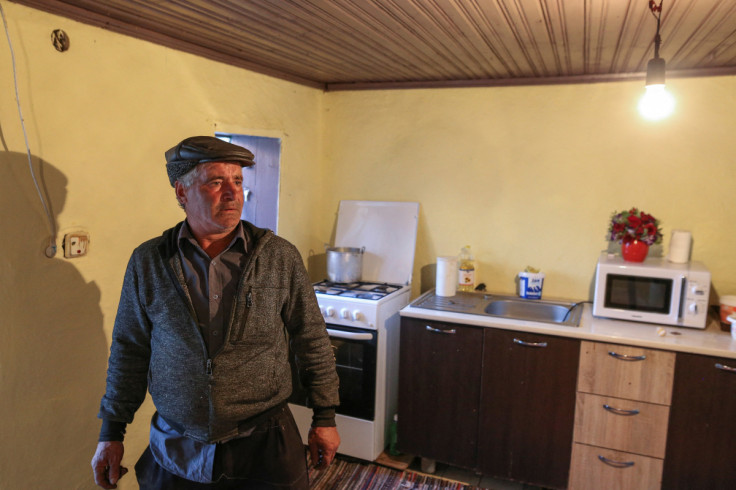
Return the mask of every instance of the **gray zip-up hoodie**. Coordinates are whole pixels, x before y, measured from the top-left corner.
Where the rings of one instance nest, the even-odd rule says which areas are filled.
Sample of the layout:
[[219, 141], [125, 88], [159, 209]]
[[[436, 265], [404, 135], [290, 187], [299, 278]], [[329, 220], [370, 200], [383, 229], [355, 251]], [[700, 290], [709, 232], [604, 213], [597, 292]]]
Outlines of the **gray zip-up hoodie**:
[[127, 267], [114, 328], [107, 377], [107, 389], [101, 403], [99, 418], [130, 423], [145, 397], [147, 388], [160, 415], [183, 430], [187, 437], [206, 442], [223, 442], [238, 435], [238, 423], [286, 401], [291, 392], [292, 384], [289, 360], [289, 340], [297, 358], [302, 381], [309, 390], [312, 407], [329, 407], [338, 405], [338, 379], [328, 334], [301, 256], [293, 245], [272, 233], [242, 221], [253, 241], [253, 249], [239, 282], [224, 345], [212, 359], [208, 359], [206, 346], [197, 325], [191, 300], [187, 290], [176, 242], [181, 223], [139, 246], [133, 253]]

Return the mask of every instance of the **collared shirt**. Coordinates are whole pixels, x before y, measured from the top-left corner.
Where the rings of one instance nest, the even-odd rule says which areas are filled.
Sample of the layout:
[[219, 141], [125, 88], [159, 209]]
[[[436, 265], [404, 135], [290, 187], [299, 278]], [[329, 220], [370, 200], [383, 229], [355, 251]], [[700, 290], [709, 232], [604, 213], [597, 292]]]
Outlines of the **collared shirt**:
[[239, 281], [248, 256], [248, 241], [241, 223], [236, 229], [236, 234], [226, 249], [214, 258], [210, 258], [197, 242], [186, 221], [180, 229], [178, 238], [179, 250], [186, 284], [197, 318], [197, 322], [208, 349], [208, 357], [212, 359], [224, 342]]
[[181, 435], [175, 430], [156, 412], [153, 416], [150, 427], [149, 446], [152, 454], [157, 463], [169, 472], [191, 481], [202, 483], [211, 483], [213, 479], [213, 473], [216, 444], [210, 444], [194, 440]]
[[[197, 322], [208, 350], [208, 355], [211, 359], [223, 345], [230, 320], [232, 306], [240, 277], [248, 256], [248, 240], [241, 224], [238, 225], [236, 234], [226, 249], [213, 258], [209, 257], [199, 245], [185, 220], [180, 230], [178, 238], [179, 250], [186, 284], [197, 318]], [[180, 434], [156, 413], [151, 421], [150, 434], [150, 449], [157, 463], [168, 471], [187, 480], [203, 483], [213, 482], [213, 470], [216, 445], [195, 441]]]

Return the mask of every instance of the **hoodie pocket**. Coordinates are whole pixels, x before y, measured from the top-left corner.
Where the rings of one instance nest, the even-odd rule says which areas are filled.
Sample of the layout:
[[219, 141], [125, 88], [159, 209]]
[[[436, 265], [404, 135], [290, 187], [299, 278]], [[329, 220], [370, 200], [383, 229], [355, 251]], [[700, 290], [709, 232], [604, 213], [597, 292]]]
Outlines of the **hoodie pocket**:
[[283, 308], [287, 290], [283, 288], [263, 287], [252, 287], [245, 295], [242, 305], [238, 305], [234, 318], [234, 323], [230, 338], [231, 342], [237, 344], [255, 342], [273, 342], [275, 338], [283, 328], [283, 322], [281, 316], [281, 312]]

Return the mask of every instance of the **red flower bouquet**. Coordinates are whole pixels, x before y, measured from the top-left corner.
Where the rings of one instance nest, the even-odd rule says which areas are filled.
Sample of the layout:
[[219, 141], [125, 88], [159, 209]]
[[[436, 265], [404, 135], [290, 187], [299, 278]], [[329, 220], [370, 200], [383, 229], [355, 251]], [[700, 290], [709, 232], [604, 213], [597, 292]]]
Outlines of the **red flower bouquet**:
[[627, 211], [615, 212], [612, 216], [608, 231], [608, 240], [622, 243], [637, 240], [650, 245], [661, 243], [662, 239], [662, 235], [659, 221], [651, 215], [639, 210], [635, 207]]

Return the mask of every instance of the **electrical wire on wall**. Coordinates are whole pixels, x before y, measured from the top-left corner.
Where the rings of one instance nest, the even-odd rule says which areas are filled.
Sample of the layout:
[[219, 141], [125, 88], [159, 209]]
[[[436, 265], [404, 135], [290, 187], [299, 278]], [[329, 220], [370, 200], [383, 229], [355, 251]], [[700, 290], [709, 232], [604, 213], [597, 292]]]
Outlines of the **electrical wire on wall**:
[[48, 206], [39, 186], [32, 164], [32, 158], [26, 129], [20, 103], [14, 52], [2, 4], [0, 4], [0, 15], [2, 19], [10, 51], [11, 57], [16, 102], [21, 125], [28, 159], [29, 170], [37, 192], [42, 204], [50, 226], [51, 234], [48, 246], [45, 251], [45, 255], [50, 258], [54, 257], [57, 251], [56, 242], [56, 237], [57, 233], [56, 224], [51, 214]]

